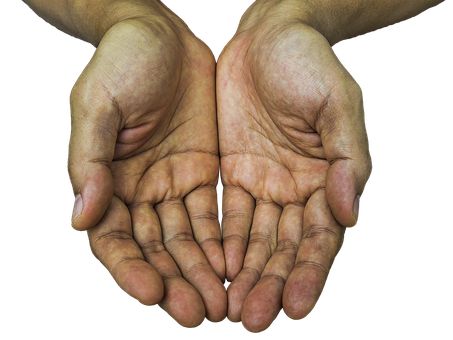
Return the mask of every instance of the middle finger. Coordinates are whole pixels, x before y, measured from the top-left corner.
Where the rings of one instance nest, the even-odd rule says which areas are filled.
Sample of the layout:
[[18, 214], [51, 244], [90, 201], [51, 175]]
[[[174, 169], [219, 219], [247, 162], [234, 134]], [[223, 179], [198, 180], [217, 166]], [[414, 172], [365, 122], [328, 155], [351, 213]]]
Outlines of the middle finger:
[[197, 289], [201, 296], [205, 305], [208, 319], [215, 322], [220, 321], [226, 316], [226, 304], [227, 302], [225, 288], [206, 258], [203, 252], [194, 239], [187, 210], [182, 200], [167, 200], [157, 205], [156, 207], [162, 228], [163, 235], [163, 239], [165, 246], [180, 268], [184, 277]]

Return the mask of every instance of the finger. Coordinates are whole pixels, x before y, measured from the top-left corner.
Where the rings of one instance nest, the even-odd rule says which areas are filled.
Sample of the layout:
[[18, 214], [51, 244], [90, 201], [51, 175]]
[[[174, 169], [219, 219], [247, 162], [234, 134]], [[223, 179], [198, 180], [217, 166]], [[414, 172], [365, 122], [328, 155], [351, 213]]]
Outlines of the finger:
[[152, 305], [160, 302], [164, 294], [163, 282], [160, 276], [157, 272], [149, 263], [145, 261], [142, 252], [132, 236], [131, 223], [129, 213], [125, 205], [119, 199], [114, 198], [104, 217], [98, 225], [88, 231], [90, 245], [94, 254], [109, 271], [122, 289], [145, 305]]
[[116, 106], [108, 99], [104, 103], [102, 98], [109, 98], [109, 94], [101, 93], [98, 88], [94, 89], [85, 82], [82, 76], [71, 95], [72, 127], [70, 142], [68, 168], [74, 192], [76, 196], [73, 213], [72, 222], [73, 227], [79, 230], [85, 230], [97, 224], [103, 216], [111, 201], [113, 194], [113, 182], [110, 165], [114, 155], [115, 146], [119, 124], [119, 117]]
[[327, 159], [331, 164], [327, 175], [326, 190], [327, 200], [335, 218], [344, 226], [352, 226], [356, 224], [358, 218], [360, 197], [371, 172], [371, 158], [369, 152], [367, 135], [364, 121], [363, 104], [360, 88], [354, 83], [350, 88], [347, 93], [342, 95], [343, 100], [338, 100], [339, 104], [327, 106], [320, 116], [319, 126], [322, 142]]
[[147, 204], [139, 204], [130, 207], [134, 233], [134, 237], [141, 248], [146, 259], [159, 273], [163, 278], [165, 290], [165, 294], [160, 306], [173, 318], [180, 324], [185, 327], [195, 327], [201, 324], [205, 317], [205, 309], [201, 297], [193, 286], [188, 283], [182, 276], [176, 264], [173, 259], [163, 246], [161, 229], [159, 220], [157, 214], [151, 205]]
[[216, 188], [213, 186], [205, 186], [195, 190], [185, 197], [185, 203], [195, 239], [202, 249], [212, 267], [223, 283], [225, 277], [225, 260], [223, 250], [221, 243], [221, 232], [218, 219], [217, 196]]
[[265, 267], [258, 282], [250, 292], [245, 299], [241, 317], [243, 325], [250, 331], [255, 332], [259, 332], [264, 330], [269, 327], [278, 314], [282, 306], [282, 296], [285, 283], [294, 265], [296, 254], [302, 235], [302, 227], [304, 207], [296, 205], [288, 205], [283, 209], [278, 226], [277, 248], [268, 262]]
[[161, 202], [156, 208], [162, 228], [165, 247], [171, 255], [179, 267], [184, 277], [197, 289], [203, 300], [206, 310], [206, 314], [208, 319], [215, 322], [223, 320], [226, 315], [226, 293], [223, 285], [210, 265], [203, 252], [194, 240], [190, 223], [186, 209], [182, 201], [178, 200]]
[[232, 321], [240, 321], [243, 303], [246, 297], [258, 280], [267, 262], [271, 256], [276, 246], [277, 240], [277, 227], [281, 213], [281, 207], [272, 202], [264, 202], [262, 201], [257, 203], [253, 218], [247, 251], [244, 261], [244, 265], [242, 270], [228, 288], [228, 318]]
[[241, 270], [243, 263], [247, 247], [249, 234], [255, 207], [255, 201], [253, 197], [242, 189], [238, 187], [229, 186], [225, 186], [223, 193], [223, 213], [222, 220], [223, 244], [226, 266], [226, 276], [228, 281], [233, 281]]
[[285, 285], [283, 295], [283, 307], [287, 315], [294, 319], [300, 319], [306, 316], [314, 307], [323, 289], [330, 269], [336, 255], [341, 247], [344, 234], [344, 227], [339, 226], [331, 213], [326, 199], [324, 190], [319, 190], [311, 196], [305, 208], [303, 234], [297, 255], [295, 265]]

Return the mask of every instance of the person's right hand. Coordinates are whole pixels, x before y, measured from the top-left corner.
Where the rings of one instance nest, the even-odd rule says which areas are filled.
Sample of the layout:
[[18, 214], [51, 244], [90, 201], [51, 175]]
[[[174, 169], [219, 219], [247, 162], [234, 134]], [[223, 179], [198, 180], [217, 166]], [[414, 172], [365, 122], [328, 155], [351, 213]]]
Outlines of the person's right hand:
[[216, 185], [218, 177], [218, 155], [214, 81], [215, 61], [208, 48], [192, 34], [181, 20], [163, 6], [157, 15], [132, 18], [117, 23], [105, 33], [93, 58], [77, 81], [71, 96], [72, 122], [69, 162], [69, 171], [76, 198], [72, 225], [79, 230], [88, 230], [90, 244], [95, 255], [109, 270], [121, 288], [144, 304], [158, 304], [182, 325], [190, 327], [200, 324], [206, 315], [212, 321], [222, 320], [226, 314], [226, 294], [223, 284], [225, 267], [217, 215]]

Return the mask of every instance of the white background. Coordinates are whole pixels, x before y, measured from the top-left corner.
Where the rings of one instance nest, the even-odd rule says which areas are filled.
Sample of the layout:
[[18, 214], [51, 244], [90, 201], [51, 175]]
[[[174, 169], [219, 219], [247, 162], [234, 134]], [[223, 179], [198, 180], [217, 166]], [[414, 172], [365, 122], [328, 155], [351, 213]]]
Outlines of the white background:
[[[241, 325], [224, 321], [216, 325], [206, 321], [196, 329], [185, 330], [157, 307], [144, 307], [121, 291], [101, 264], [91, 255], [85, 233], [74, 232], [70, 226], [73, 198], [66, 170], [67, 149], [70, 127], [68, 98], [72, 85], [92, 54], [93, 48], [58, 31], [40, 19], [20, 1], [0, 1], [0, 45], [0, 339], [151, 339], [182, 337], [197, 339], [229, 339], [233, 337], [272, 339], [286, 335], [304, 339], [452, 339], [453, 297], [453, 224], [452, 220], [453, 162], [452, 152], [453, 140], [453, 63], [453, 2], [449, 1], [409, 21], [339, 44], [334, 51], [363, 88], [374, 170], [361, 204], [361, 217], [358, 227], [347, 232], [344, 246], [337, 259], [322, 297], [313, 313], [303, 321], [292, 321], [282, 312], [269, 330], [257, 335], [247, 333]], [[239, 18], [252, 0], [167, 0], [167, 4], [187, 22], [194, 32], [212, 48], [216, 56], [235, 31]]]

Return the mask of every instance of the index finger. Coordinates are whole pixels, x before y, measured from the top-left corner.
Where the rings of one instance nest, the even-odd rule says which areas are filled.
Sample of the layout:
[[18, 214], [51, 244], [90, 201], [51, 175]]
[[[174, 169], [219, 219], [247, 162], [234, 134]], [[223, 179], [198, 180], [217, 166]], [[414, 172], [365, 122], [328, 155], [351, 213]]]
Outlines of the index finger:
[[89, 240], [91, 248], [94, 254], [109, 271], [122, 289], [145, 305], [151, 305], [159, 303], [164, 294], [164, 289], [163, 282], [160, 276], [153, 266], [146, 262], [140, 248], [132, 236], [132, 230], [130, 216], [127, 207], [118, 198], [114, 197], [105, 215], [98, 225], [88, 231]]
[[342, 245], [345, 228], [339, 225], [332, 215], [326, 200], [324, 188], [314, 193], [310, 198], [306, 206], [304, 214], [304, 219], [303, 236], [298, 251], [294, 268], [289, 276], [284, 288], [283, 297], [283, 307], [286, 314], [293, 319], [300, 319], [309, 314], [314, 307], [324, 287], [329, 272], [335, 258]]

